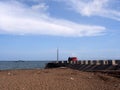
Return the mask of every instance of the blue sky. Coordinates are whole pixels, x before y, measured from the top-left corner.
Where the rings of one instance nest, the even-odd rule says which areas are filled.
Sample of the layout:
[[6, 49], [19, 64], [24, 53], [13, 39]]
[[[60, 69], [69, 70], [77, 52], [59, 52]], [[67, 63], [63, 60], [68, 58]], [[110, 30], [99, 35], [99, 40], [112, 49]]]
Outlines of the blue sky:
[[66, 59], [70, 56], [76, 56], [80, 59], [120, 59], [120, 23], [120, 0], [0, 0], [0, 60], [55, 60], [56, 58], [56, 48], [59, 48], [60, 53], [60, 58], [61, 60]]

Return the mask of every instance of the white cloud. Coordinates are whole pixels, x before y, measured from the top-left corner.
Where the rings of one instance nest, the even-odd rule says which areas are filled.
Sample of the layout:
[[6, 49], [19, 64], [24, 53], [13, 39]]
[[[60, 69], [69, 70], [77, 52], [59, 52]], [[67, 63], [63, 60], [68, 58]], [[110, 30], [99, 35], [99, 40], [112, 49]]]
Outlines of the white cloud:
[[[66, 0], [61, 0], [64, 1], [74, 10], [78, 13], [84, 16], [99, 16], [108, 18], [113, 19], [119, 21], [120, 21], [120, 10], [120, 6], [117, 6], [116, 7], [118, 7], [119, 9], [119, 10], [113, 9], [115, 8], [111, 8], [110, 9], [111, 5], [115, 7], [115, 6], [113, 2], [117, 2], [117, 0], [68, 0], [70, 1]], [[119, 1], [118, 3], [120, 3]]]
[[[48, 35], [63, 36], [75, 37], [86, 36], [94, 36], [103, 34], [106, 29], [106, 28], [102, 26], [90, 25], [86, 25], [80, 24], [66, 20], [53, 18], [46, 14], [47, 13], [43, 11], [47, 10], [42, 8], [46, 8], [48, 7], [44, 4], [39, 4], [38, 6], [34, 6], [30, 7], [24, 4], [17, 2], [0, 2], [0, 33], [3, 34], [15, 34], [19, 35], [28, 34]], [[34, 10], [36, 9], [42, 9], [40, 10]]]
[[33, 4], [32, 9], [40, 11], [38, 10], [44, 10], [45, 12], [48, 8], [48, 7], [45, 3], [42, 3], [38, 4], [34, 5]]

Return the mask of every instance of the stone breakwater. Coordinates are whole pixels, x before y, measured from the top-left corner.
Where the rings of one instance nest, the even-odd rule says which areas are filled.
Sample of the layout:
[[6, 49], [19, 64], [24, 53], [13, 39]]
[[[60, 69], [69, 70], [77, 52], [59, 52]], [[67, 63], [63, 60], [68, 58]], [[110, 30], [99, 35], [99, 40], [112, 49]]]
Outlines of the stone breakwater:
[[70, 68], [79, 70], [84, 71], [93, 71], [108, 70], [120, 70], [120, 60], [78, 60], [80, 61], [74, 61], [76, 62], [72, 61], [68, 62], [70, 61], [65, 61], [51, 62], [46, 65], [46, 68], [50, 68], [63, 67], [69, 67]]

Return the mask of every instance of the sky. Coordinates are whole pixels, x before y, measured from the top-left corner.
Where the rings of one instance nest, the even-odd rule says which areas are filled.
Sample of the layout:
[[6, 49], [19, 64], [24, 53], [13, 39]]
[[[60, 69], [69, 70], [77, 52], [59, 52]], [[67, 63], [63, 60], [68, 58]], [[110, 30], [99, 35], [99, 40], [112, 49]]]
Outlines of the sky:
[[0, 0], [0, 60], [4, 61], [5, 60], [56, 60], [56, 52], [58, 47], [59, 49], [59, 60], [66, 60], [70, 56], [75, 56], [79, 58], [77, 59], [84, 60], [89, 60], [98, 59], [96, 60], [105, 59], [120, 59], [120, 0]]

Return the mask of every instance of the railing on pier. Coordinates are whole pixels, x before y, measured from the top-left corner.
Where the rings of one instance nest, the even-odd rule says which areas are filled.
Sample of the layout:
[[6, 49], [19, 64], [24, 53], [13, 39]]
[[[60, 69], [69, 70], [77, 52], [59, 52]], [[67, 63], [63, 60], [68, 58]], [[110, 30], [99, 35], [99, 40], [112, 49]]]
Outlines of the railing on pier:
[[87, 65], [120, 65], [120, 60], [81, 60], [77, 61], [58, 61], [54, 63], [63, 64], [74, 64]]

